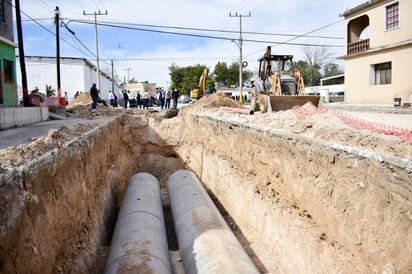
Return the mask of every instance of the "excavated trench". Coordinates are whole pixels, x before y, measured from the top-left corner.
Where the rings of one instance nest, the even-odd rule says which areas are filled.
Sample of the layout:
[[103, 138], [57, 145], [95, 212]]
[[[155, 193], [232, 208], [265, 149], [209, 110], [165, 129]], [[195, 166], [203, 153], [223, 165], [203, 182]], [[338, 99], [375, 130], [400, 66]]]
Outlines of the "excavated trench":
[[103, 273], [117, 216], [128, 180], [134, 173], [147, 172], [155, 176], [160, 183], [169, 249], [176, 274], [180, 272], [178, 248], [166, 188], [166, 180], [178, 169], [191, 169], [205, 186], [227, 222], [261, 273], [379, 273], [412, 272], [412, 194], [410, 162], [393, 157], [364, 153], [326, 142], [317, 141], [280, 129], [269, 130], [207, 115], [185, 112], [171, 119], [159, 119], [133, 115], [124, 115], [111, 119], [106, 123], [7, 173], [5, 181], [0, 187], [0, 273]]

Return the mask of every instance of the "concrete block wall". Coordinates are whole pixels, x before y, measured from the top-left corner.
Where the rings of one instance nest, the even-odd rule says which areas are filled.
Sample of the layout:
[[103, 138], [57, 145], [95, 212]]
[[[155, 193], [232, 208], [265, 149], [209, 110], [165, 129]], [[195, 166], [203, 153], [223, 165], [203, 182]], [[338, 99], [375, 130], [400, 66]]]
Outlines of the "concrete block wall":
[[2, 107], [0, 110], [0, 129], [5, 129], [17, 126], [22, 126], [39, 122], [45, 121], [49, 119], [49, 112], [48, 107]]

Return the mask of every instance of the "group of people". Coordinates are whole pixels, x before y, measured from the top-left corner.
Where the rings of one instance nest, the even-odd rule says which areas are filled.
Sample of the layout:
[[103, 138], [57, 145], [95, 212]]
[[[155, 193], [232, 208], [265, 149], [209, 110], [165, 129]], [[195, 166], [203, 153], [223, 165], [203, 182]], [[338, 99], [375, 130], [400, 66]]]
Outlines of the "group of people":
[[160, 110], [161, 109], [166, 109], [170, 108], [170, 102], [173, 98], [173, 108], [177, 108], [177, 101], [179, 97], [179, 94], [175, 88], [172, 92], [169, 90], [165, 91], [164, 89], [160, 89], [157, 93], [157, 99], [159, 99]]
[[124, 108], [130, 107], [131, 108], [139, 108], [148, 109], [150, 105], [150, 95], [149, 93], [146, 89], [141, 96], [139, 92], [137, 92], [135, 96], [135, 94], [125, 90], [123, 94], [123, 104]]
[[117, 96], [114, 92], [110, 91], [109, 92], [109, 97], [108, 95], [109, 102], [112, 107], [116, 107], [117, 105], [117, 101], [118, 97]]
[[164, 89], [160, 89], [157, 93], [158, 98], [160, 107], [162, 109], [169, 109], [171, 100], [173, 99], [173, 108], [177, 108], [177, 104], [179, 95], [177, 90], [175, 88], [172, 92], [169, 90], [165, 91]]
[[[150, 95], [146, 89], [141, 96], [139, 92], [135, 94], [128, 90], [123, 91], [123, 104], [124, 108], [139, 108], [148, 109], [150, 105]], [[169, 109], [171, 101], [173, 101], [173, 108], [177, 108], [179, 93], [175, 88], [173, 91], [167, 90], [166, 92], [162, 87], [157, 93], [157, 97], [161, 109]], [[100, 99], [99, 92], [95, 84], [94, 83], [90, 89], [90, 94], [92, 98], [92, 112], [94, 112]], [[115, 92], [109, 91], [108, 99], [111, 106], [117, 107], [118, 103], [117, 102], [118, 98]]]

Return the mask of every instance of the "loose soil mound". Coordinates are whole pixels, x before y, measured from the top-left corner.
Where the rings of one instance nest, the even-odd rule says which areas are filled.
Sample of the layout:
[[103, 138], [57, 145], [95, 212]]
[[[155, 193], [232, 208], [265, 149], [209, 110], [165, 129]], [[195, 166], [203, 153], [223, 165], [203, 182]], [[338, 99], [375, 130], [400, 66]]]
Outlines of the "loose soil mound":
[[[0, 273], [4, 262], [10, 272], [39, 272], [100, 273], [104, 265], [114, 220], [129, 175], [142, 171], [154, 174], [161, 183], [163, 200], [167, 209], [166, 179], [174, 170], [186, 167], [193, 170], [221, 204], [222, 211], [227, 210], [225, 217], [250, 252], [262, 273], [269, 272], [288, 273], [315, 272], [379, 272], [396, 269], [406, 273], [412, 271], [410, 259], [411, 217], [410, 203], [412, 196], [410, 188], [412, 147], [405, 139], [366, 128], [355, 127], [336, 112], [314, 108], [310, 105], [274, 113], [248, 115], [224, 111], [221, 107], [240, 108], [239, 104], [222, 94], [209, 95], [178, 110], [149, 110], [116, 108], [99, 104], [96, 113], [91, 112], [91, 99], [89, 93], [82, 93], [67, 106], [69, 116], [96, 122], [50, 130], [47, 136], [34, 138], [31, 143], [0, 150], [0, 251]], [[111, 123], [103, 126], [93, 119], [107, 118]], [[177, 250], [176, 242], [168, 244]]]

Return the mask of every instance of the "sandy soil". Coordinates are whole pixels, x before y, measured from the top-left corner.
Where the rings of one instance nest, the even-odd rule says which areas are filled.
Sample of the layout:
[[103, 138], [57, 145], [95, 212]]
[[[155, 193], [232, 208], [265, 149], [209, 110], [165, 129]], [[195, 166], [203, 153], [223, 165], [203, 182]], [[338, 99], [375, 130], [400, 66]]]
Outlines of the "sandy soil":
[[[0, 205], [1, 228], [0, 239], [4, 241], [9, 237], [22, 237], [6, 230], [11, 217], [8, 211], [15, 210], [14, 216], [19, 214], [5, 195], [23, 195], [18, 207], [27, 202], [28, 208], [21, 221], [35, 224], [39, 221], [36, 214], [45, 214], [51, 220], [69, 209], [59, 211], [56, 206], [71, 198], [68, 216], [83, 224], [74, 230], [75, 239], [65, 237], [60, 243], [71, 247], [58, 247], [59, 238], [51, 242], [56, 250], [51, 255], [59, 256], [47, 263], [54, 263], [53, 272], [74, 273], [80, 270], [92, 273], [100, 273], [107, 255], [110, 236], [92, 228], [104, 226], [104, 218], [86, 221], [88, 215], [101, 211], [96, 203], [107, 204], [110, 191], [117, 193], [111, 199], [112, 209], [118, 208], [127, 176], [140, 171], [150, 172], [160, 180], [165, 209], [168, 203], [164, 185], [169, 175], [179, 168], [192, 168], [203, 181], [218, 203], [228, 223], [242, 241], [262, 273], [271, 272], [292, 273], [303, 269], [287, 266], [286, 255], [312, 253], [300, 266], [311, 265], [311, 270], [321, 272], [329, 270], [348, 273], [347, 267], [353, 263], [352, 270], [372, 272], [412, 271], [412, 262], [407, 254], [398, 254], [393, 248], [410, 252], [410, 247], [399, 248], [399, 243], [406, 240], [412, 232], [412, 215], [410, 185], [412, 166], [412, 131], [363, 121], [349, 114], [326, 109], [318, 109], [310, 105], [274, 113], [247, 115], [225, 110], [221, 107], [241, 108], [236, 102], [222, 95], [215, 94], [177, 110], [143, 110], [106, 107], [100, 104], [96, 113], [90, 111], [91, 96], [84, 92], [67, 106], [69, 118], [81, 118], [89, 121], [106, 117], [123, 117], [106, 134], [93, 131], [101, 126], [81, 122], [74, 126], [53, 129], [45, 136], [35, 138], [29, 143], [0, 150], [0, 185], [3, 199]], [[40, 179], [32, 178], [16, 181], [19, 168], [42, 159], [51, 156], [56, 162], [68, 156], [64, 165], [71, 163], [86, 174], [77, 174], [69, 169], [70, 176], [83, 184], [77, 191], [79, 198], [64, 188], [64, 184], [71, 184], [70, 179], [62, 182], [62, 186], [48, 179], [42, 183], [47, 190], [39, 191], [28, 183]], [[35, 240], [22, 240], [21, 246], [29, 249], [27, 256], [45, 252], [39, 235]], [[84, 153], [91, 153], [87, 147], [101, 147], [102, 154], [89, 159], [74, 149], [72, 157], [66, 145], [74, 140]], [[377, 209], [383, 212], [385, 218], [377, 214], [375, 220], [368, 225], [358, 226], [349, 220], [359, 223]], [[104, 190], [105, 195], [97, 194], [99, 183], [97, 178], [90, 182], [87, 173], [93, 173], [95, 177], [111, 182]], [[40, 174], [46, 177], [58, 173], [57, 166], [49, 165]], [[177, 244], [173, 238], [173, 226], [168, 226], [170, 250], [177, 250]], [[269, 222], [279, 224], [279, 239], [275, 237], [267, 226]], [[285, 161], [297, 163], [282, 169], [275, 158], [281, 154]], [[10, 268], [13, 263], [0, 253], [0, 271], [5, 264]], [[239, 196], [247, 200], [241, 209], [233, 207]], [[401, 229], [390, 232], [399, 236], [387, 236], [388, 232], [372, 228], [381, 226], [387, 229]], [[290, 248], [283, 254], [273, 246], [289, 244]], [[19, 231], [26, 237], [36, 232], [34, 224], [25, 234], [19, 225]], [[383, 252], [377, 249], [394, 243], [393, 247]], [[363, 163], [365, 157], [376, 159], [371, 163]], [[107, 239], [98, 245], [92, 241], [100, 238]], [[74, 227], [65, 222], [67, 234]], [[249, 223], [254, 214], [257, 228]], [[29, 266], [14, 269], [19, 271], [30, 270]], [[41, 194], [51, 201], [43, 204]], [[92, 161], [96, 171], [89, 167], [87, 161]], [[37, 225], [42, 229], [48, 229], [49, 224]], [[97, 266], [92, 272], [90, 265], [97, 262]], [[75, 206], [87, 208], [86, 214]], [[4, 243], [1, 247], [5, 250], [11, 247]], [[56, 205], [55, 212], [46, 206]], [[105, 173], [99, 176], [97, 171], [105, 169]], [[88, 195], [92, 195], [91, 201], [84, 201]], [[348, 196], [361, 203], [350, 202]], [[368, 189], [357, 194], [356, 189]], [[50, 236], [61, 233], [56, 229]], [[170, 219], [170, 212], [165, 212], [166, 218]], [[270, 259], [275, 255], [279, 256], [279, 260]], [[393, 225], [386, 226], [388, 218]], [[330, 171], [322, 170], [326, 164]], [[377, 182], [378, 187], [373, 186], [371, 181]], [[330, 258], [323, 261], [317, 257]], [[91, 193], [91, 186], [97, 193]]]

